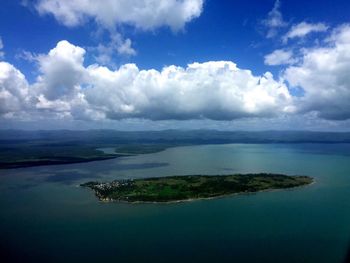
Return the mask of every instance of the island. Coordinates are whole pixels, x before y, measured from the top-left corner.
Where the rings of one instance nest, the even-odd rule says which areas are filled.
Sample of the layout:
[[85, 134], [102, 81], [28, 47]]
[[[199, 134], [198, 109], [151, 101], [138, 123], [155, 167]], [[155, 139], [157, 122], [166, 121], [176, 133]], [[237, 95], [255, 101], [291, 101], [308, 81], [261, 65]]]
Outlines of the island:
[[82, 187], [86, 187], [92, 189], [97, 197], [102, 201], [121, 201], [133, 203], [144, 202], [157, 202], [161, 203], [168, 202], [176, 202], [200, 199], [207, 199], [242, 193], [251, 193], [268, 190], [292, 188], [307, 185], [313, 183], [313, 178], [308, 176], [289, 176], [281, 174], [260, 173], [258, 174], [244, 174], [222, 175], [196, 175], [174, 176], [146, 178], [140, 179], [117, 180], [110, 182], [98, 182], [94, 181], [81, 184]]

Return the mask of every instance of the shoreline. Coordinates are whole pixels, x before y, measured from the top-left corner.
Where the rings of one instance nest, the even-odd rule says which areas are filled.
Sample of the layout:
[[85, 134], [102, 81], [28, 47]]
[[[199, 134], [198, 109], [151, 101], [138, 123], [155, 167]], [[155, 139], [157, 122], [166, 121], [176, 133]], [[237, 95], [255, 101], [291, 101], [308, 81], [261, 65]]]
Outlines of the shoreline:
[[96, 197], [98, 198], [98, 202], [106, 204], [111, 203], [132, 204], [130, 205], [147, 204], [177, 204], [190, 202], [201, 201], [211, 200], [224, 198], [232, 196], [243, 195], [250, 195], [258, 193], [269, 192], [281, 191], [290, 190], [294, 190], [299, 188], [308, 187], [315, 184], [316, 182], [315, 178], [311, 177], [312, 181], [311, 183], [303, 185], [295, 186], [287, 188], [282, 188], [270, 189], [260, 190], [252, 192], [246, 191], [248, 192], [240, 192], [215, 196], [209, 197], [193, 198], [180, 200], [166, 201], [132, 201], [120, 200], [108, 199], [104, 200], [97, 196], [95, 190], [91, 189], [89, 190], [94, 192]]
[[0, 163], [0, 170], [28, 168], [32, 167], [45, 166], [63, 165], [85, 163], [97, 161], [102, 161], [114, 159], [121, 157], [125, 157], [128, 155], [120, 156], [122, 155], [118, 155], [114, 156], [110, 156], [95, 158], [88, 159], [84, 159], [72, 161], [67, 160], [67, 161], [44, 160], [31, 162], [30, 161], [26, 162], [10, 163]]

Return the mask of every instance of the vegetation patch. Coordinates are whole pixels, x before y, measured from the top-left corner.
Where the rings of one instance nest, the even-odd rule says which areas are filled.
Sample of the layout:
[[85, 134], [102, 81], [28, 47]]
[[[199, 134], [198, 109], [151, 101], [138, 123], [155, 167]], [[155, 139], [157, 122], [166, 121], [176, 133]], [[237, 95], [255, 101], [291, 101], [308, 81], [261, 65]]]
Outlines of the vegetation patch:
[[138, 202], [171, 202], [198, 199], [212, 198], [222, 196], [241, 193], [250, 193], [267, 190], [292, 188], [309, 184], [313, 182], [313, 178], [306, 176], [290, 176], [279, 174], [273, 174], [262, 173], [258, 174], [245, 174], [223, 175], [194, 175], [180, 176], [160, 177], [130, 180], [118, 180], [110, 182], [88, 182], [81, 185], [83, 187], [87, 187], [92, 189], [101, 201], [115, 201]]

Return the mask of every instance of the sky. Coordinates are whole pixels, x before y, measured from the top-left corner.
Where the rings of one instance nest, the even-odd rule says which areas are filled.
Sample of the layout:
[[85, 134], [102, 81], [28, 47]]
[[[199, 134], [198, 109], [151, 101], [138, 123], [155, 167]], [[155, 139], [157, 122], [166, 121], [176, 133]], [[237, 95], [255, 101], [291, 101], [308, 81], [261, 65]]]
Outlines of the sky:
[[178, 129], [257, 130], [295, 130], [350, 131], [350, 1], [342, 0], [325, 1], [272, 0], [78, 0], [1, 0], [0, 7], [0, 129], [96, 129], [143, 130]]

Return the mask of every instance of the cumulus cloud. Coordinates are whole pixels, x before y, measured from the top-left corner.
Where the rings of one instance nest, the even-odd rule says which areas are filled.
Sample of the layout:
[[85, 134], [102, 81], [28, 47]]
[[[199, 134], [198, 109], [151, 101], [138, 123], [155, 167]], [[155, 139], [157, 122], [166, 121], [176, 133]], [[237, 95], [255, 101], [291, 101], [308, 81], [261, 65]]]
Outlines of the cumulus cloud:
[[152, 30], [166, 25], [175, 31], [182, 29], [186, 23], [197, 17], [201, 14], [203, 6], [203, 0], [113, 0], [104, 0], [103, 2], [92, 0], [78, 0], [74, 1], [68, 0], [38, 0], [36, 7], [40, 14], [51, 14], [61, 23], [67, 26], [74, 26], [81, 25], [92, 18], [99, 24], [107, 28], [113, 28], [117, 25], [127, 24], [143, 30]]
[[291, 66], [285, 70], [284, 76], [292, 87], [300, 87], [304, 89], [305, 95], [298, 102], [298, 107], [300, 111], [305, 112], [315, 111], [319, 117], [331, 120], [341, 120], [350, 119], [350, 28], [350, 24], [345, 24], [333, 30], [331, 36], [327, 38], [327, 44], [323, 47], [310, 48], [305, 50], [299, 65]]
[[291, 50], [278, 49], [269, 54], [264, 57], [264, 63], [267, 65], [273, 65], [271, 66], [279, 65], [292, 64], [296, 62], [297, 60], [294, 58], [293, 53]]
[[[183, 67], [172, 65], [159, 70], [152, 69], [144, 70], [133, 64], [126, 64], [114, 70], [100, 64], [84, 65], [85, 50], [66, 41], [61, 41], [47, 54], [37, 55], [35, 58], [39, 66], [39, 75], [33, 84], [28, 84], [23, 74], [7, 62], [0, 62], [0, 115], [8, 118], [22, 112], [41, 118], [54, 118], [82, 120], [120, 120], [134, 118], [152, 120], [190, 120], [197, 119], [224, 120], [245, 119], [286, 116], [296, 113], [314, 116], [328, 120], [343, 120], [350, 119], [350, 25], [344, 25], [333, 30], [323, 42], [323, 47], [308, 48], [294, 55], [287, 50], [274, 51], [266, 60], [268, 64], [291, 63], [291, 60], [297, 59], [282, 72], [281, 78], [277, 80], [268, 72], [260, 76], [255, 75], [249, 70], [239, 68], [233, 61], [211, 61], [203, 63], [193, 63]], [[298, 97], [292, 96], [288, 89], [287, 82], [290, 89], [299, 88], [303, 90], [303, 94]]]
[[[112, 119], [141, 118], [155, 120], [178, 119], [200, 119], [229, 120], [247, 117], [269, 117], [274, 116], [280, 112], [289, 112], [293, 110], [290, 106], [291, 97], [286, 86], [282, 83], [273, 79], [272, 73], [266, 73], [261, 76], [254, 76], [251, 71], [238, 68], [232, 61], [214, 61], [203, 63], [194, 63], [185, 67], [169, 66], [164, 68], [160, 71], [152, 69], [148, 70], [141, 70], [134, 64], [127, 64], [114, 71], [96, 64], [84, 67], [84, 60], [85, 50], [66, 41], [62, 41], [46, 55], [38, 55], [38, 59], [40, 74], [35, 83], [31, 85], [29, 94], [25, 96], [32, 102], [31, 107], [42, 114], [55, 114], [60, 117], [67, 117], [79, 119]], [[12, 85], [18, 85], [7, 76], [8, 81], [3, 83], [4, 90], [10, 90]], [[19, 86], [28, 86], [23, 75], [11, 66], [22, 81]]]
[[62, 41], [57, 44], [58, 45], [46, 55], [39, 55], [37, 58], [41, 75], [37, 78], [36, 88], [40, 93], [44, 94], [46, 98], [53, 100], [65, 97], [71, 97], [79, 87], [84, 73], [84, 69], [83, 64], [84, 60], [85, 50], [77, 46], [72, 45], [67, 41]]
[[274, 116], [277, 112], [291, 110], [288, 108], [290, 97], [289, 92], [285, 85], [275, 81], [270, 73], [257, 77], [248, 70], [239, 69], [233, 62], [221, 61], [202, 63], [192, 63], [185, 68], [173, 66], [165, 67], [162, 71], [150, 70], [139, 70], [135, 64], [126, 64], [116, 71], [111, 71], [107, 68], [94, 65], [87, 68], [91, 88], [85, 90], [86, 99], [90, 104], [103, 110], [108, 118], [117, 119], [135, 117], [155, 120], [174, 119], [199, 119], [204, 118], [216, 120], [228, 120], [246, 117], [263, 116]]
[[27, 107], [28, 101], [30, 97], [29, 96], [28, 84], [23, 74], [10, 64], [6, 62], [0, 62], [0, 115], [4, 115], [13, 112], [18, 112]]
[[287, 24], [283, 19], [282, 13], [280, 12], [280, 8], [281, 4], [279, 0], [276, 0], [273, 8], [268, 14], [268, 15], [266, 19], [262, 21], [263, 25], [265, 25], [267, 27], [268, 31], [266, 37], [268, 38], [272, 38], [276, 36], [278, 32], [279, 29], [284, 27], [288, 25]]
[[323, 23], [318, 23], [314, 24], [305, 22], [302, 22], [298, 24], [291, 27], [291, 28], [283, 38], [283, 42], [287, 42], [290, 39], [296, 38], [300, 38], [304, 37], [309, 34], [315, 32], [324, 32], [328, 30], [328, 26]]

